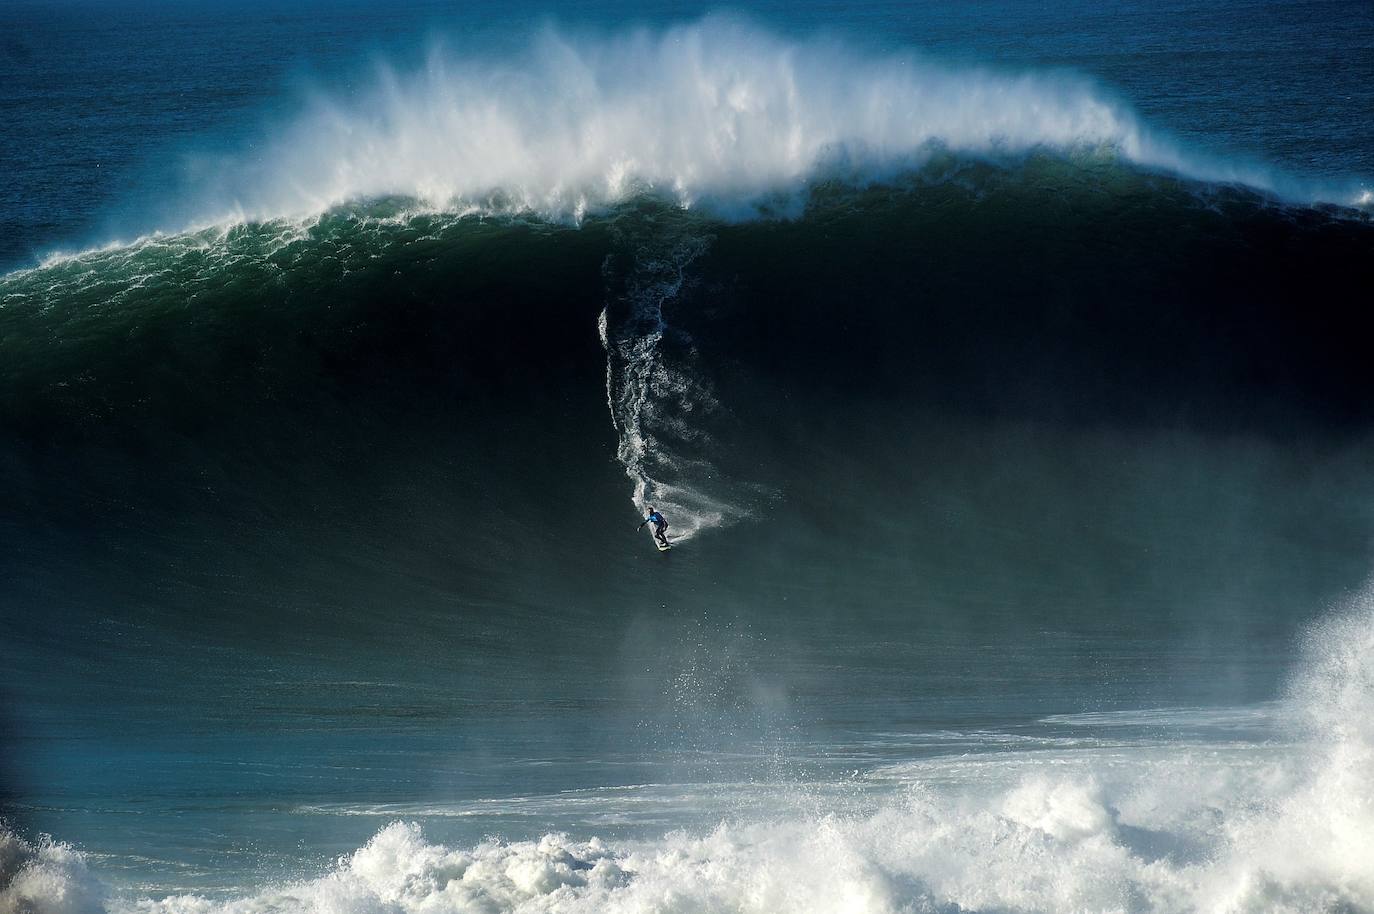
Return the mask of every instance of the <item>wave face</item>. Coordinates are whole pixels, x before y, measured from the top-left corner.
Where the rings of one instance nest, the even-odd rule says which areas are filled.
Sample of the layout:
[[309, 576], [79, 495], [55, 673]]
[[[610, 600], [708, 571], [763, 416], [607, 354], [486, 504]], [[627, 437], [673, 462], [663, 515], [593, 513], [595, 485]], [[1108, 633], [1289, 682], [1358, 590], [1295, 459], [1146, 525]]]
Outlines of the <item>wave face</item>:
[[[641, 194], [575, 227], [525, 216], [419, 213], [415, 197], [387, 198], [310, 217], [220, 226], [63, 259], [0, 279], [5, 330], [8, 421], [35, 438], [173, 433], [186, 444], [246, 422], [269, 440], [298, 423], [342, 422], [360, 404], [412, 413], [427, 399], [495, 408], [502, 398], [569, 386], [572, 376], [600, 362], [610, 422], [641, 507], [646, 497], [666, 498], [696, 526], [731, 514], [730, 498], [757, 501], [776, 487], [754, 479], [730, 496], [679, 490], [685, 476], [723, 478], [710, 455], [727, 449], [711, 433], [724, 422], [736, 439], [749, 435], [714, 387], [728, 380], [767, 400], [783, 382], [821, 393], [830, 384], [867, 398], [880, 391], [915, 405], [986, 414], [1213, 426], [1282, 431], [1302, 424], [1365, 428], [1369, 411], [1358, 391], [1368, 372], [1350, 341], [1366, 330], [1358, 269], [1370, 246], [1369, 219], [1358, 211], [1281, 207], [1252, 192], [1167, 178], [1121, 164], [1042, 154], [1000, 164], [943, 153], [883, 183], [814, 182], [796, 219], [736, 223]], [[585, 351], [600, 335], [601, 357]]]
[[1358, 188], [1319, 189], [1250, 162], [1212, 160], [1186, 151], [1141, 123], [1128, 107], [1088, 80], [1066, 74], [1007, 74], [935, 64], [912, 54], [869, 55], [836, 42], [791, 42], [738, 20], [718, 16], [693, 25], [614, 36], [566, 35], [550, 29], [525, 49], [501, 59], [436, 50], [416, 73], [382, 69], [373, 88], [347, 97], [318, 96], [293, 124], [254, 144], [250, 154], [200, 162], [191, 180], [213, 188], [189, 206], [201, 223], [300, 216], [377, 197], [405, 197], [424, 209], [463, 212], [529, 212], [548, 219], [575, 219], [649, 190], [682, 206], [706, 206], [718, 215], [738, 217], [800, 210], [810, 183], [837, 177], [852, 181], [881, 180], [944, 153], [1007, 160], [1046, 150], [1089, 158], [1106, 157], [1198, 180], [1240, 183], [1300, 200], [1357, 201]]
[[722, 824], [704, 833], [677, 832], [653, 841], [624, 844], [562, 834], [511, 842], [491, 839], [467, 848], [428, 843], [416, 824], [392, 823], [324, 875], [217, 902], [197, 895], [135, 900], [110, 889], [81, 854], [59, 843], [30, 844], [0, 832], [0, 903], [4, 909], [73, 914], [104, 912], [400, 911], [749, 912], [784, 914], [841, 910], [874, 914], [904, 911], [1207, 911], [1277, 914], [1374, 910], [1374, 873], [1367, 860], [1374, 832], [1366, 791], [1374, 779], [1374, 747], [1367, 722], [1374, 719], [1374, 608], [1367, 597], [1311, 634], [1305, 663], [1287, 702], [1235, 715], [1185, 711], [1063, 718], [1069, 728], [1105, 727], [1107, 736], [945, 756], [873, 771], [832, 795], [837, 785], [814, 785], [800, 805], [822, 806], [825, 814], [786, 814], [762, 822]]
[[[304, 220], [279, 220], [159, 237], [13, 274], [0, 282], [6, 333], [6, 425], [19, 431], [17, 465], [38, 459], [83, 461], [78, 443], [140, 455], [187, 451], [187, 467], [273, 445], [289, 453], [307, 428], [339, 449], [371, 447], [358, 425], [360, 410], [403, 439], [430, 446], [456, 422], [565, 430], [571, 452], [594, 453], [601, 436], [613, 433], [639, 509], [654, 500], [677, 516], [680, 536], [750, 516], [777, 498], [779, 481], [737, 465], [762, 430], [776, 447], [806, 449], [805, 415], [835, 394], [905, 403], [910, 409], [1013, 419], [1167, 425], [1288, 435], [1300, 428], [1355, 433], [1369, 425], [1365, 359], [1352, 345], [1368, 327], [1355, 302], [1372, 230], [1358, 212], [1278, 208], [1246, 191], [1219, 190], [1106, 163], [1091, 165], [1040, 155], [1011, 167], [944, 156], [883, 185], [817, 184], [798, 220], [735, 223], [640, 196], [574, 228], [526, 218], [413, 213], [413, 199], [385, 200]], [[582, 414], [531, 406], [576, 393]], [[603, 416], [594, 420], [584, 399], [595, 386], [604, 389]]]

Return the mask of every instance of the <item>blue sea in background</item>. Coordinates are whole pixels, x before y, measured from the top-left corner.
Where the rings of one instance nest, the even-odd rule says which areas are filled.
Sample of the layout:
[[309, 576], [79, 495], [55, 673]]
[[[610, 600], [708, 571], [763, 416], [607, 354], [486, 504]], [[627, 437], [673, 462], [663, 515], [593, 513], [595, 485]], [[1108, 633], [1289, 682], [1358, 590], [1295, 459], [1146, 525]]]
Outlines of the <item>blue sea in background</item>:
[[[1255, 912], [1374, 912], [1374, 453], [1368, 269], [1374, 261], [1374, 7], [1366, 2], [762, 3], [745, 8], [619, 3], [7, 2], [0, 10], [0, 901], [12, 912]], [[650, 504], [666, 513], [675, 547], [661, 555], [635, 526]]]

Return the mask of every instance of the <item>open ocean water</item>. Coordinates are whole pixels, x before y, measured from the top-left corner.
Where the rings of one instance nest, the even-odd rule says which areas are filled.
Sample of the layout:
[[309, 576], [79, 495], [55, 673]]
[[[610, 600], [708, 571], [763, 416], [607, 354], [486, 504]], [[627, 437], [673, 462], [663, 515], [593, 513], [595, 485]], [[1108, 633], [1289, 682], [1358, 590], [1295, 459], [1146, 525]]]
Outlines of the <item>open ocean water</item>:
[[[1374, 9], [1368, 2], [765, 4], [734, 10], [691, 5], [7, 0], [0, 16], [0, 914], [225, 914], [1123, 912], [1374, 912], [1374, 274]], [[665, 513], [676, 548], [660, 555], [637, 524], [649, 504]]]

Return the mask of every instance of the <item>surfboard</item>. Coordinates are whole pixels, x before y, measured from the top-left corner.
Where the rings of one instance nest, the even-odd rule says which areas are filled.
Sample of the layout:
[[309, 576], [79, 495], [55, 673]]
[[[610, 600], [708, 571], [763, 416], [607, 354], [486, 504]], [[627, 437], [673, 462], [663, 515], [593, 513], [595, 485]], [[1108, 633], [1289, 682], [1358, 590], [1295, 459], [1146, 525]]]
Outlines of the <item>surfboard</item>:
[[665, 544], [655, 538], [654, 542], [657, 548], [660, 552], [664, 552], [668, 551], [672, 548], [670, 544]]

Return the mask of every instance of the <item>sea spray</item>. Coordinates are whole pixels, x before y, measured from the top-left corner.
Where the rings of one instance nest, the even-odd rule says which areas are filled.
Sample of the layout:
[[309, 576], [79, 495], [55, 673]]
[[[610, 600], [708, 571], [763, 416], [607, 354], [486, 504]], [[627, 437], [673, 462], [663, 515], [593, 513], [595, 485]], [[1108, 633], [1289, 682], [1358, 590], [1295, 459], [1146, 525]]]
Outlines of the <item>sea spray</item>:
[[26, 841], [0, 823], [0, 914], [98, 914], [106, 909], [107, 886], [90, 872], [86, 856], [71, 846], [44, 836], [33, 842]]
[[1201, 181], [1242, 184], [1299, 199], [1353, 200], [1352, 193], [1320, 191], [1251, 162], [1208, 160], [1145, 125], [1127, 106], [1089, 79], [1066, 74], [1011, 73], [936, 63], [914, 52], [873, 55], [833, 40], [788, 40], [733, 17], [718, 15], [686, 26], [600, 35], [544, 29], [522, 52], [496, 59], [439, 46], [417, 71], [379, 67], [371, 88], [346, 97], [317, 94], [290, 126], [275, 129], [242, 155], [226, 154], [187, 203], [198, 224], [304, 216], [376, 198], [405, 197], [422, 209], [462, 213], [527, 214], [573, 222], [645, 192], [683, 207], [703, 206], [726, 218], [798, 214], [813, 183], [837, 179], [859, 183], [883, 180], [944, 154], [1010, 161], [1044, 150], [1089, 161], [1105, 157]]
[[1284, 795], [1257, 797], [1258, 813], [1241, 821], [1229, 837], [1228, 857], [1207, 879], [1207, 902], [1219, 911], [1269, 910], [1279, 912], [1374, 910], [1374, 592], [1367, 589], [1347, 607], [1314, 626], [1305, 641], [1303, 662], [1292, 686], [1288, 708], [1291, 724], [1301, 732], [1308, 765], [1298, 771], [1293, 786]]
[[[92, 878], [80, 853], [56, 843], [27, 844], [8, 832], [0, 840], [0, 910], [49, 912], [132, 911], [163, 914], [340, 911], [447, 912], [735, 912], [793, 914], [845, 910], [863, 914], [896, 914], [903, 911], [1188, 912], [1291, 914], [1374, 911], [1374, 870], [1368, 852], [1374, 839], [1368, 711], [1374, 701], [1374, 609], [1364, 597], [1357, 608], [1315, 632], [1288, 702], [1241, 714], [1248, 728], [1264, 717], [1274, 735], [1265, 741], [1080, 739], [1057, 749], [1016, 749], [931, 758], [903, 769], [872, 772], [867, 811], [839, 804], [834, 812], [756, 821], [734, 820], [702, 833], [674, 832], [656, 840], [615, 843], [554, 833], [533, 841], [488, 840], [465, 849], [430, 843], [416, 824], [393, 823], [324, 876], [268, 887], [227, 902], [187, 895], [155, 900], [118, 893]], [[1149, 729], [1217, 726], [1216, 712], [1145, 711]]]

